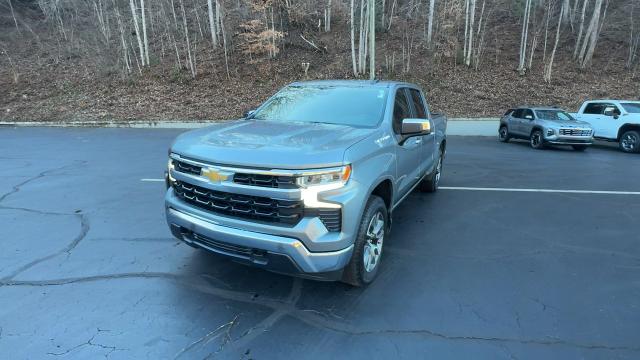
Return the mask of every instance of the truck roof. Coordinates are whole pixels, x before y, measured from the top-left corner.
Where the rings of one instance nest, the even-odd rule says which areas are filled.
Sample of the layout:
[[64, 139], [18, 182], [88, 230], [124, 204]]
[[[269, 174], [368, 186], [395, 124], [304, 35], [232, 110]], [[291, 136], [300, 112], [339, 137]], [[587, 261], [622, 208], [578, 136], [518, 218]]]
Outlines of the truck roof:
[[300, 81], [289, 84], [290, 86], [293, 85], [299, 86], [308, 85], [340, 86], [351, 87], [382, 87], [386, 88], [402, 86], [414, 87], [418, 88], [418, 86], [414, 84], [410, 83], [397, 81], [377, 80], [311, 80], [309, 81]]
[[587, 100], [584, 102], [616, 102], [635, 103], [640, 103], [640, 100], [633, 100], [615, 99], [594, 99], [592, 100]]

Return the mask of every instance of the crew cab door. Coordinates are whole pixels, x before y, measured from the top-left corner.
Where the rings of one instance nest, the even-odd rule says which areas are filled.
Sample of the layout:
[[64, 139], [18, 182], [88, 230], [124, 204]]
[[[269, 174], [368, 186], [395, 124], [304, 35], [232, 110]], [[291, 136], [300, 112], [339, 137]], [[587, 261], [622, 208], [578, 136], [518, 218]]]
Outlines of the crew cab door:
[[[594, 136], [604, 138], [613, 139], [617, 138], [618, 129], [621, 125], [622, 121], [620, 118], [621, 112], [618, 106], [612, 103], [602, 102], [589, 102], [584, 107], [582, 113], [580, 113], [578, 119], [590, 123], [594, 131]], [[613, 115], [606, 115], [610, 110]]]
[[395, 145], [396, 163], [396, 182], [395, 186], [398, 192], [397, 199], [399, 199], [408, 192], [421, 176], [421, 164], [420, 160], [422, 156], [423, 146], [423, 137], [420, 136], [412, 137], [401, 143], [401, 136], [402, 120], [408, 118], [412, 118], [412, 110], [410, 102], [410, 96], [407, 88], [399, 88], [395, 94], [392, 118], [392, 127], [395, 134], [396, 141]]
[[426, 119], [430, 120], [432, 128], [432, 132], [427, 135], [421, 136], [422, 140], [422, 148], [419, 160], [420, 164], [420, 172], [419, 176], [423, 176], [425, 172], [433, 171], [436, 153], [437, 155], [435, 136], [435, 125], [432, 120], [424, 97], [420, 90], [411, 88], [408, 89], [411, 101], [413, 114], [413, 118]]

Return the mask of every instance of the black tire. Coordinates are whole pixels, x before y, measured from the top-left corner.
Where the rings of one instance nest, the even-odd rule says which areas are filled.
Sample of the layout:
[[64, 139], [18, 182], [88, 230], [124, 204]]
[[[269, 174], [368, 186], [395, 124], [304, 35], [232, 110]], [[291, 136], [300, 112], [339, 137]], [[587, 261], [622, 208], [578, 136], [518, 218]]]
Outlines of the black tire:
[[[379, 271], [382, 254], [382, 246], [384, 242], [385, 233], [388, 229], [388, 211], [385, 202], [379, 197], [375, 195], [371, 195], [366, 206], [358, 229], [358, 233], [354, 244], [354, 248], [351, 259], [343, 271], [342, 282], [358, 287], [365, 286], [373, 282]], [[383, 222], [380, 229], [381, 233], [380, 239], [367, 235], [373, 233], [371, 227], [374, 222], [377, 224], [376, 218], [380, 215]], [[372, 253], [376, 253], [375, 265], [367, 270], [365, 262], [365, 251], [369, 252], [370, 260]], [[379, 250], [371, 247], [374, 242], [377, 244], [379, 240]]]
[[544, 142], [544, 138], [541, 130], [535, 130], [531, 133], [530, 140], [530, 144], [532, 148], [537, 149], [539, 150], [544, 148], [545, 146]]
[[444, 154], [441, 149], [439, 153], [438, 161], [434, 170], [429, 176], [422, 180], [419, 186], [420, 191], [423, 192], [433, 193], [437, 191], [439, 185], [439, 181], [441, 177], [442, 169], [444, 158]]
[[508, 129], [506, 125], [502, 125], [499, 129], [498, 134], [498, 138], [500, 142], [502, 142], [506, 143], [510, 141], [511, 137], [509, 133]]
[[640, 133], [635, 130], [630, 130], [624, 132], [620, 138], [619, 143], [619, 147], [623, 152], [630, 153], [636, 153], [640, 152]]
[[579, 151], [581, 152], [587, 149], [588, 146], [586, 145], [572, 145], [572, 146], [575, 151]]

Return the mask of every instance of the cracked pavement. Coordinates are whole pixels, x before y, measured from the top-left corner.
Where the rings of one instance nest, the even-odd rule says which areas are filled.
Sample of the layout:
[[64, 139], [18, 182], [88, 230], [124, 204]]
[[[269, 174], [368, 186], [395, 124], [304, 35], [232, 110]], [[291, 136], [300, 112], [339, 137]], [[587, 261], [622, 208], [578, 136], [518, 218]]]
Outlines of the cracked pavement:
[[[141, 178], [160, 178], [166, 165], [166, 151], [177, 130], [0, 128], [0, 359], [94, 359], [169, 359], [388, 358], [561, 359], [638, 359], [640, 353], [640, 196], [441, 191], [434, 195], [414, 193], [394, 212], [394, 229], [385, 244], [385, 257], [379, 278], [367, 289], [355, 289], [339, 283], [313, 282], [265, 272], [186, 246], [172, 238], [165, 223], [163, 204], [164, 183], [140, 182]], [[621, 153], [610, 146], [598, 146], [581, 153], [565, 150], [532, 151], [524, 143], [500, 144], [492, 138], [451, 137], [442, 186], [502, 187], [639, 191], [640, 157]]]

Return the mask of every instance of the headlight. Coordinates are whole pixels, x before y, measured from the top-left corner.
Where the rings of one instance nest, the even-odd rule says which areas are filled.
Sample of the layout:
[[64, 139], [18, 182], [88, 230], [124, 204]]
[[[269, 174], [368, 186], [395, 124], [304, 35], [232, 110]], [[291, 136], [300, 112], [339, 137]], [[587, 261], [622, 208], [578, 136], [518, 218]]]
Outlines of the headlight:
[[340, 208], [341, 205], [329, 202], [319, 200], [318, 195], [320, 192], [337, 189], [343, 187], [349, 180], [351, 173], [351, 165], [347, 165], [339, 168], [335, 168], [328, 170], [322, 170], [310, 172], [300, 174], [296, 179], [297, 184], [301, 187], [301, 197], [306, 207], [317, 208]]
[[555, 135], [555, 130], [553, 129], [547, 129], [547, 136], [551, 136]]
[[171, 185], [175, 180], [172, 176], [172, 170], [174, 170], [174, 168], [173, 159], [171, 158], [168, 159], [167, 170], [167, 176], [168, 182], [167, 186]]
[[326, 188], [322, 190], [341, 187], [349, 180], [351, 173], [351, 165], [347, 165], [339, 168], [323, 171], [322, 170], [302, 174], [296, 178], [296, 184], [302, 188], [314, 188], [319, 187]]

